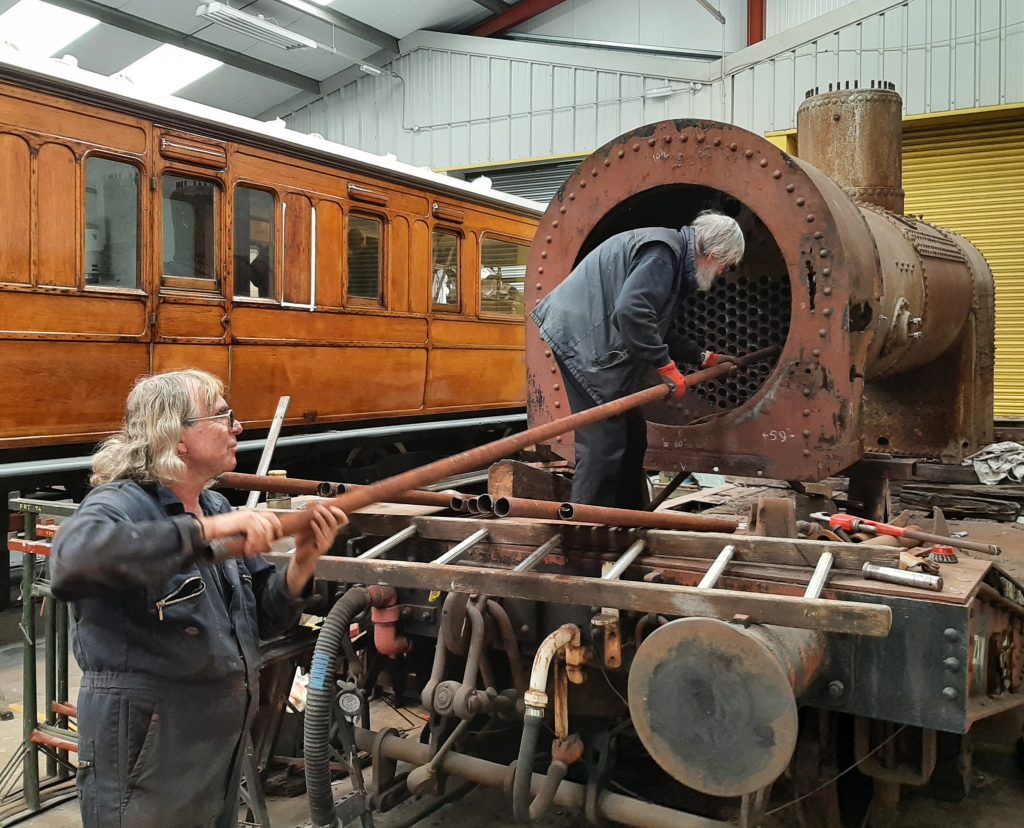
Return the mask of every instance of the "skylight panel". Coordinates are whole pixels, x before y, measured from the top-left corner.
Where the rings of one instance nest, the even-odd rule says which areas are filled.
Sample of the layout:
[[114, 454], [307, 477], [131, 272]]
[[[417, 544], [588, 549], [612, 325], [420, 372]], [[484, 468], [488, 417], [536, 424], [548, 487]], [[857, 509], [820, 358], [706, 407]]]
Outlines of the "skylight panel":
[[149, 91], [170, 94], [192, 83], [222, 65], [220, 61], [165, 43], [115, 74], [127, 76], [138, 87]]
[[12, 44], [21, 52], [43, 56], [50, 56], [66, 47], [97, 25], [99, 20], [38, 0], [22, 0], [0, 15], [0, 41]]

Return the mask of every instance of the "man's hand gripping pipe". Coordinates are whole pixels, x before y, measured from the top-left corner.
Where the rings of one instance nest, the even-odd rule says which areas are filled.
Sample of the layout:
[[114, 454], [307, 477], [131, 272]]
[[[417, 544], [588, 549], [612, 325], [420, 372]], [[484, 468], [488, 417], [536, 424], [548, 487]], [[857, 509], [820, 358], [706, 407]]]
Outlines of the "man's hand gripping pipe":
[[[478, 469], [532, 445], [623, 413], [634, 408], [664, 399], [672, 392], [664, 383], [593, 408], [539, 425], [527, 430], [399, 474], [336, 497], [326, 502], [349, 512], [434, 483], [455, 475]], [[685, 378], [688, 387], [731, 375], [739, 368], [777, 356], [781, 349], [777, 345], [736, 358], [736, 363], [727, 362], [689, 374]], [[215, 563], [226, 558], [241, 556], [244, 545], [243, 538], [228, 538], [211, 542], [206, 562]], [[307, 524], [310, 517], [301, 511], [280, 516], [281, 525], [284, 535], [292, 535]]]

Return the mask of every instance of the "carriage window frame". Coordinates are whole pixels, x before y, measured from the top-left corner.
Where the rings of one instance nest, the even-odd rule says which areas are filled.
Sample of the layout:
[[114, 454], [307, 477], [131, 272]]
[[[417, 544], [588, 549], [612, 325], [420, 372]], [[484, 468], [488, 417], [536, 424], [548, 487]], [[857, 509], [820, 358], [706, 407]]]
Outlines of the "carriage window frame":
[[[462, 314], [464, 292], [462, 282], [463, 274], [461, 264], [465, 239], [464, 233], [459, 229], [443, 225], [434, 225], [431, 231], [431, 256], [429, 286], [431, 306], [432, 312], [458, 315]], [[453, 304], [449, 303], [438, 303], [434, 301], [435, 289], [435, 260], [434, 256], [436, 240], [438, 235], [452, 236], [456, 242], [456, 272], [457, 302]]]
[[[224, 231], [223, 225], [226, 210], [223, 203], [225, 188], [222, 181], [216, 176], [197, 174], [195, 170], [179, 167], [166, 167], [157, 174], [157, 190], [160, 207], [156, 241], [159, 252], [160, 284], [162, 289], [179, 290], [221, 297], [226, 296], [224, 273], [224, 265], [220, 240]], [[165, 211], [164, 182], [167, 177], [185, 178], [210, 184], [213, 188], [213, 234], [212, 257], [214, 272], [213, 278], [195, 276], [182, 276], [165, 273], [164, 236], [166, 218]]]
[[[81, 279], [80, 286], [84, 291], [104, 293], [113, 293], [137, 295], [146, 295], [144, 248], [144, 183], [147, 178], [147, 171], [139, 158], [120, 156], [110, 152], [96, 151], [86, 153], [82, 159], [82, 169], [80, 202], [82, 206]], [[93, 283], [89, 281], [88, 262], [88, 226], [89, 210], [88, 205], [89, 163], [94, 160], [102, 160], [131, 167], [137, 172], [135, 254], [135, 284], [131, 286]]]
[[[519, 322], [525, 320], [526, 311], [525, 304], [525, 292], [526, 264], [524, 267], [522, 283], [519, 288], [520, 294], [518, 301], [522, 304], [522, 312], [504, 312], [493, 310], [486, 310], [484, 306], [483, 283], [484, 279], [481, 275], [479, 288], [477, 294], [478, 313], [481, 318], [514, 322]], [[480, 257], [478, 270], [482, 273], [484, 266], [484, 253], [485, 241], [489, 239], [525, 248], [528, 257], [532, 245], [530, 241], [492, 232], [485, 231], [480, 234], [479, 241], [479, 253]]]
[[[378, 308], [387, 308], [387, 281], [385, 277], [387, 272], [388, 230], [389, 223], [385, 215], [363, 210], [350, 210], [345, 212], [344, 231], [345, 268], [344, 275], [345, 280], [343, 302], [344, 306]], [[378, 279], [378, 297], [374, 299], [364, 296], [353, 296], [350, 291], [350, 238], [352, 217], [376, 221], [380, 225], [379, 242]]]
[[[244, 180], [234, 182], [231, 195], [231, 220], [229, 229], [231, 241], [230, 274], [231, 300], [237, 302], [279, 305], [281, 301], [283, 288], [283, 271], [278, 265], [280, 241], [279, 232], [283, 229], [278, 220], [278, 208], [283, 202], [275, 188]], [[271, 249], [269, 254], [271, 290], [267, 296], [250, 296], [236, 292], [235, 275], [236, 212], [237, 194], [240, 188], [269, 195], [272, 200], [270, 220], [272, 224], [271, 231]]]

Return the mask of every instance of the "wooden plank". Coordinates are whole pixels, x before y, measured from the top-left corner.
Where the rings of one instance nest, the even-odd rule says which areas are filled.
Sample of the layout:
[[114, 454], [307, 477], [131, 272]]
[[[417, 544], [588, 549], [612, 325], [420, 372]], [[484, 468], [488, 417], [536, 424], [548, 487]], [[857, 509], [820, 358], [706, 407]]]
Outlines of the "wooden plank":
[[609, 607], [625, 610], [688, 617], [710, 617], [728, 621], [739, 615], [748, 616], [751, 622], [823, 631], [885, 637], [892, 624], [891, 610], [886, 606], [853, 602], [802, 598], [724, 590], [703, 590], [691, 587], [536, 573], [517, 573], [490, 568], [463, 566], [437, 566], [425, 563], [383, 560], [365, 561], [350, 558], [324, 557], [317, 565], [316, 576], [321, 579], [345, 583], [383, 584], [396, 587], [433, 589], [445, 592], [460, 592], [573, 605]]
[[[725, 545], [732, 543], [738, 548], [735, 560], [753, 563], [767, 563], [814, 567], [823, 551], [830, 551], [836, 558], [835, 568], [860, 571], [864, 562], [898, 566], [898, 548], [785, 538], [770, 538], [736, 534], [663, 530], [647, 530], [649, 554], [706, 559], [715, 557]], [[563, 549], [595, 550], [612, 553], [624, 551], [642, 533], [635, 531], [561, 521], [476, 519], [459, 517], [415, 517], [421, 539], [458, 542], [481, 528], [489, 528], [489, 542], [538, 547], [554, 532], [561, 533]], [[388, 537], [408, 525], [408, 518], [373, 510], [350, 515], [354, 529], [366, 534]]]
[[[720, 486], [693, 491], [667, 500], [659, 507], [659, 511], [668, 511], [685, 504], [696, 502], [706, 502], [710, 505], [720, 505], [722, 501], [716, 497], [739, 487], [731, 483]], [[704, 501], [709, 497], [713, 499]]]
[[978, 516], [1000, 521], [1013, 521], [1020, 512], [1020, 505], [1017, 501], [992, 498], [963, 497], [932, 492], [919, 492], [912, 489], [905, 489], [900, 494], [900, 503], [906, 507], [929, 509], [937, 505], [948, 515], [957, 515]]
[[502, 460], [492, 465], [488, 471], [488, 492], [493, 498], [506, 497], [514, 497], [561, 502], [568, 501], [571, 495], [571, 483], [567, 478], [529, 464], [512, 460]]
[[935, 463], [918, 463], [915, 469], [914, 479], [924, 481], [975, 484], [980, 482], [973, 468], [969, 466], [954, 466]]

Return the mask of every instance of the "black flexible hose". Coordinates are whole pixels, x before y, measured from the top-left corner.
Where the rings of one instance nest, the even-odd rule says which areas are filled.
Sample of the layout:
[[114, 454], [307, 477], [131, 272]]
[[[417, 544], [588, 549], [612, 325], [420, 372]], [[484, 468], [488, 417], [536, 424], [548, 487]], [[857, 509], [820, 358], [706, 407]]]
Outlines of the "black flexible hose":
[[531, 785], [537, 744], [543, 721], [542, 717], [534, 715], [529, 715], [529, 709], [525, 718], [519, 754], [515, 769], [513, 785], [513, 815], [516, 823], [528, 823], [532, 821], [530, 814], [531, 794]]
[[339, 651], [343, 641], [349, 634], [351, 620], [370, 606], [371, 599], [369, 591], [361, 586], [348, 590], [332, 608], [319, 633], [312, 661], [304, 718], [304, 753], [305, 775], [310, 816], [314, 828], [335, 828], [339, 825], [336, 815], [331, 785], [329, 732]]

